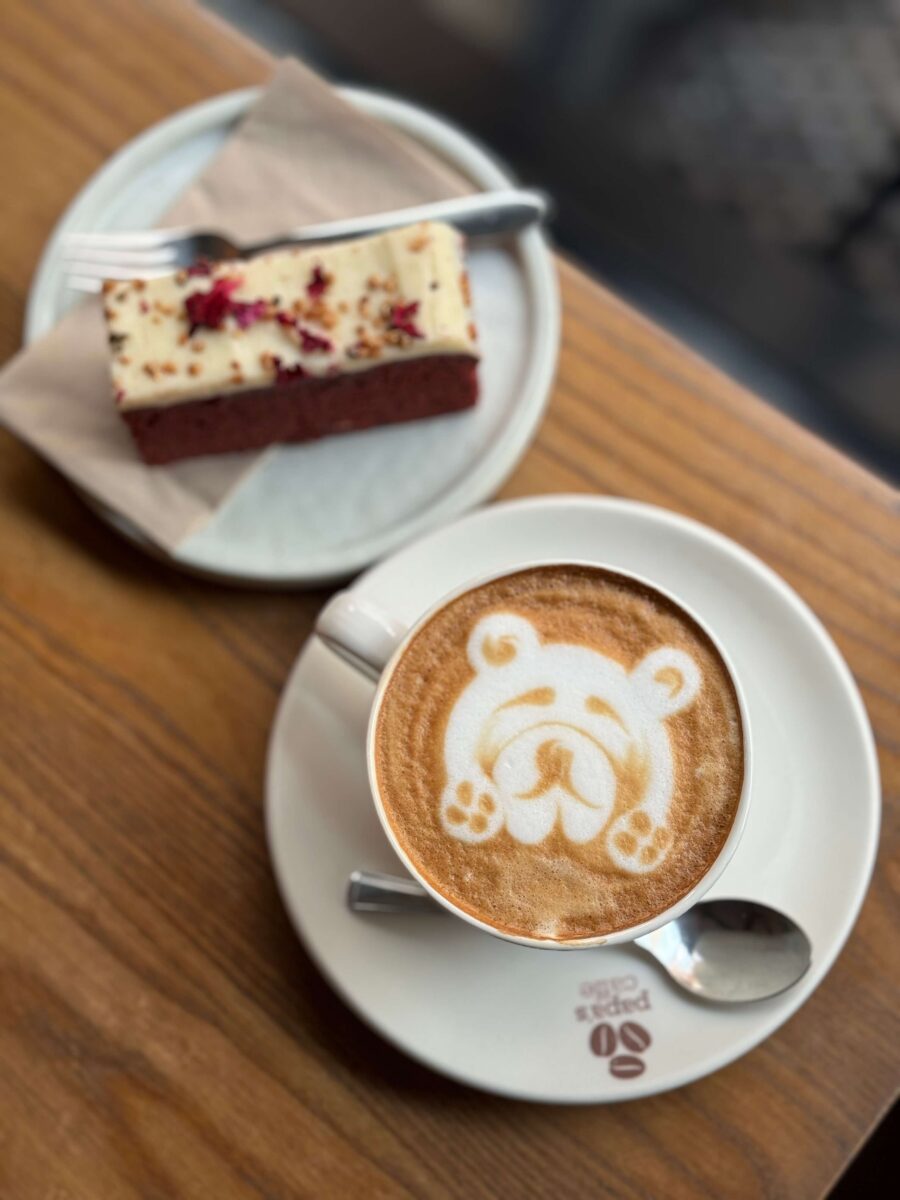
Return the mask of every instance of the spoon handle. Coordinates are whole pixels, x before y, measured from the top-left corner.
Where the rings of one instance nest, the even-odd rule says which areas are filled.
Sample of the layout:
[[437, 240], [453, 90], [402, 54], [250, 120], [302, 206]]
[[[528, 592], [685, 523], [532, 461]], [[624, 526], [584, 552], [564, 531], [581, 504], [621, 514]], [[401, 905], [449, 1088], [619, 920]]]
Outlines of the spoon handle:
[[428, 913], [434, 915], [444, 915], [447, 911], [435, 901], [424, 888], [412, 878], [405, 878], [378, 872], [356, 870], [350, 875], [347, 892], [347, 903], [351, 910], [358, 912], [399, 913]]

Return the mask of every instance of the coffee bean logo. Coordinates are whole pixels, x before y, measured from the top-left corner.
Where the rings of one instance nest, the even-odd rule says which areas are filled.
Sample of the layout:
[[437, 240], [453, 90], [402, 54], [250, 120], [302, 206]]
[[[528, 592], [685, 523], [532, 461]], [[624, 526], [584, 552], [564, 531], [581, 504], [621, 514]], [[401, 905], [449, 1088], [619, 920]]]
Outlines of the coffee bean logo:
[[649, 1046], [652, 1040], [648, 1031], [637, 1022], [627, 1021], [620, 1026], [619, 1035], [624, 1046], [629, 1050], [639, 1054], [644, 1052]]
[[622, 1054], [614, 1057], [610, 1064], [610, 1073], [617, 1078], [624, 1079], [634, 1078], [642, 1074], [646, 1068], [643, 1060], [633, 1055]]
[[590, 1047], [595, 1056], [608, 1057], [612, 1055], [616, 1049], [617, 1039], [615, 1030], [610, 1023], [601, 1023], [593, 1029], [590, 1039]]

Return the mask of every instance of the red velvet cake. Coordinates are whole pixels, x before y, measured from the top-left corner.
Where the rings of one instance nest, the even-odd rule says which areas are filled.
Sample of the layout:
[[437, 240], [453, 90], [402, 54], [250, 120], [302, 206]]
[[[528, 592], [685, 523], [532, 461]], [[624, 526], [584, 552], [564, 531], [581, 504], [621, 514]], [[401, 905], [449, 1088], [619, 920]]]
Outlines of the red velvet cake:
[[305, 441], [333, 434], [471, 408], [478, 396], [476, 341], [460, 235], [448, 225], [429, 223], [351, 242], [305, 250], [284, 249], [247, 261], [200, 265], [172, 276], [105, 285], [104, 309], [112, 352], [115, 401], [146, 463], [160, 464], [201, 455], [255, 449], [274, 443]]

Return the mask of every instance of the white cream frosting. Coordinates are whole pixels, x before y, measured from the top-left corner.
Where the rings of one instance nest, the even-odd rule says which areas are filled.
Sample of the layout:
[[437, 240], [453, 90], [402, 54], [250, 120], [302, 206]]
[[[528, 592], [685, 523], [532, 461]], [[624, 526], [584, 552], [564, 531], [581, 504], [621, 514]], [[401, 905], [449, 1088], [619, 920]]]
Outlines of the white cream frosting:
[[[252, 259], [215, 264], [210, 275], [177, 274], [149, 280], [105, 285], [104, 309], [112, 350], [113, 385], [120, 410], [167, 406], [228, 392], [268, 387], [275, 379], [275, 358], [283, 369], [299, 366], [311, 377], [342, 373], [424, 356], [456, 354], [478, 357], [460, 234], [447, 224], [425, 223], [354, 241], [305, 249], [287, 248]], [[221, 329], [199, 328], [189, 337], [185, 301], [192, 293], [209, 291], [216, 279], [241, 280], [230, 294], [231, 300], [251, 304], [262, 299], [269, 304], [269, 315], [241, 329], [234, 316], [227, 316]], [[329, 342], [329, 349], [303, 350], [297, 330], [278, 322], [275, 312], [290, 316], [306, 332]], [[421, 338], [391, 328], [392, 305], [416, 305], [409, 317]], [[322, 296], [315, 298], [308, 289], [317, 268], [330, 280]]]
[[[652, 651], [630, 672], [617, 662], [584, 645], [542, 643], [532, 623], [521, 617], [501, 610], [480, 619], [469, 639], [468, 656], [476, 675], [456, 700], [446, 729], [444, 751], [447, 784], [439, 805], [445, 833], [465, 842], [483, 842], [504, 829], [521, 844], [541, 843], [556, 827], [573, 843], [585, 843], [602, 835], [613, 863], [626, 872], [640, 874], [657, 869], [672, 846], [666, 823], [674, 788], [674, 765], [665, 719], [692, 703], [701, 688], [701, 672], [685, 651], [664, 645]], [[628, 809], [613, 820], [618, 788], [629, 789]]]

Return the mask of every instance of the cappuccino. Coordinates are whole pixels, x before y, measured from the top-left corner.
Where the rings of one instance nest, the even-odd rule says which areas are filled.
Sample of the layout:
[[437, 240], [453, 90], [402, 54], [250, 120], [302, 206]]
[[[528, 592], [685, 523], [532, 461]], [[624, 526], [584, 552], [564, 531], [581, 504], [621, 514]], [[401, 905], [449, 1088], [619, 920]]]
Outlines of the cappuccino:
[[385, 687], [374, 732], [375, 777], [384, 812], [395, 837], [421, 875], [453, 905], [507, 935], [563, 942], [598, 937], [638, 925], [670, 908], [699, 882], [716, 860], [734, 821], [743, 784], [743, 734], [738, 700], [728, 669], [708, 635], [681, 608], [652, 588], [602, 568], [561, 565], [531, 568], [485, 583], [449, 601], [411, 638]]

